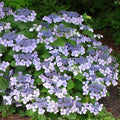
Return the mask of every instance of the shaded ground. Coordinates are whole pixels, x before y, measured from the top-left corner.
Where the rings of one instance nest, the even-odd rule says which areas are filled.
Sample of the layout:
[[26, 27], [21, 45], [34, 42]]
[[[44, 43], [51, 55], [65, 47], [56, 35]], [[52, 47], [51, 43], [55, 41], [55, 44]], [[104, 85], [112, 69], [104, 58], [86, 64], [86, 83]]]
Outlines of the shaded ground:
[[99, 102], [103, 104], [104, 104], [104, 105], [108, 111], [112, 113], [114, 117], [115, 115], [115, 118], [120, 118], [120, 94], [119, 96], [120, 92], [120, 88], [119, 90], [120, 85], [114, 87], [112, 86], [111, 85], [108, 89], [109, 94], [110, 92], [110, 96], [108, 97], [102, 98]]
[[116, 53], [120, 53], [120, 44], [119, 46], [115, 46], [113, 39], [112, 41], [113, 35], [112, 37], [113, 34], [111, 30], [104, 31], [100, 30], [98, 30], [94, 33], [97, 33], [103, 35], [103, 38], [99, 40], [100, 42], [101, 40], [102, 44], [107, 46], [113, 49], [113, 51], [118, 52]]
[[21, 116], [16, 114], [6, 117], [7, 118], [2, 118], [2, 115], [0, 113], [0, 120], [33, 120], [29, 118], [31, 117], [21, 117]]

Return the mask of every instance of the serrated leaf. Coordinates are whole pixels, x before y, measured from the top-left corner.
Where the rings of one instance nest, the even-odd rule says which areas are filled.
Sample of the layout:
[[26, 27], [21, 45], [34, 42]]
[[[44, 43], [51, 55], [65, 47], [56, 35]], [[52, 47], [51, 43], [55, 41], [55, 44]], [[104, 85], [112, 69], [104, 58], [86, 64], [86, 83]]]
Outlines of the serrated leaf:
[[72, 80], [68, 80], [67, 90], [68, 89], [69, 90], [73, 88], [74, 88], [74, 82]]
[[24, 115], [31, 116], [35, 113], [31, 110], [28, 110], [24, 113], [26, 114]]
[[51, 120], [58, 117], [58, 115], [53, 113], [48, 113], [48, 115], [51, 119]]
[[72, 40], [68, 40], [67, 42], [73, 44], [71, 45], [76, 46], [77, 43], [76, 42]]
[[0, 44], [0, 53], [4, 53], [7, 49], [6, 47]]
[[76, 97], [77, 95], [80, 99], [82, 96], [80, 92], [76, 92], [75, 95]]
[[51, 44], [51, 45], [56, 46], [65, 46], [65, 40], [61, 38], [59, 38], [52, 43]]
[[48, 53], [44, 53], [44, 54], [40, 56], [45, 59], [46, 59], [50, 57], [50, 54]]
[[13, 59], [13, 55], [14, 53], [11, 49], [9, 52], [5, 57], [5, 61], [11, 61]]
[[85, 20], [86, 19], [91, 19], [91, 16], [88, 16], [85, 12], [83, 16]]
[[44, 27], [43, 27], [42, 26], [41, 31], [46, 30], [47, 32], [48, 28]]
[[21, 115], [19, 116], [25, 116], [26, 115], [25, 112], [19, 109], [18, 108], [17, 113]]
[[58, 99], [56, 96], [52, 95], [51, 96], [51, 100], [54, 100], [56, 103]]
[[12, 113], [16, 112], [16, 108], [14, 106], [10, 106], [9, 109], [11, 113]]
[[20, 72], [18, 71], [27, 72], [26, 69], [26, 67], [24, 66], [16, 66], [15, 68], [15, 72]]
[[0, 77], [0, 90], [6, 90], [8, 88], [9, 84], [8, 80], [4, 79], [6, 78]]
[[76, 120], [76, 115], [77, 117], [76, 113], [72, 113], [67, 116], [65, 117], [68, 118], [70, 120]]
[[44, 86], [41, 91], [42, 92], [48, 92], [48, 91]]
[[22, 30], [26, 29], [26, 26], [22, 24], [21, 23], [18, 27]]
[[43, 70], [39, 70], [41, 71], [35, 71], [34, 74], [36, 76], [38, 76], [42, 74], [43, 72]]
[[38, 115], [38, 119], [41, 120], [46, 120], [46, 116], [44, 115]]
[[84, 30], [83, 33], [84, 34], [90, 37], [90, 38], [94, 38], [94, 36], [93, 32], [92, 32], [88, 30]]
[[39, 85], [43, 84], [42, 80], [38, 78], [36, 80], [35, 78], [35, 82], [38, 86]]
[[81, 74], [80, 73], [76, 76], [73, 76], [74, 79], [77, 79], [82, 82], [85, 77]]
[[82, 91], [83, 84], [81, 84], [83, 83], [78, 80], [75, 80], [75, 89]]
[[15, 61], [11, 61], [10, 65], [13, 67], [16, 67], [15, 63], [17, 63]]

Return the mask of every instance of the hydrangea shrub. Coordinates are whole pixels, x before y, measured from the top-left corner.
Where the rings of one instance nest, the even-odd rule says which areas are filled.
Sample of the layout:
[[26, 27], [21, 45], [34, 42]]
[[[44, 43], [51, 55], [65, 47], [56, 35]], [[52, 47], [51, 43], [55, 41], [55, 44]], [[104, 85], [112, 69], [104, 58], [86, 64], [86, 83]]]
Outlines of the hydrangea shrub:
[[69, 116], [71, 115], [92, 113], [95, 115], [99, 113], [102, 109], [103, 105], [98, 103], [99, 99], [107, 95], [107, 86], [113, 85], [117, 85], [118, 75], [118, 65], [115, 60], [115, 58], [110, 55], [112, 49], [102, 45], [102, 43], [96, 40], [97, 35], [94, 36], [93, 29], [88, 26], [84, 24], [84, 20], [83, 16], [75, 12], [71, 12], [61, 11], [56, 14], [51, 14], [48, 16], [44, 16], [40, 22], [35, 18], [36, 14], [35, 11], [29, 10], [27, 8], [23, 9], [19, 9], [14, 12], [9, 8], [4, 8], [4, 4], [2, 1], [0, 4], [0, 20], [1, 18], [0, 27], [0, 82], [1, 96], [2, 94], [4, 104], [9, 106], [13, 105], [17, 107], [24, 107], [28, 115], [35, 112], [41, 115], [52, 113], [58, 115]]

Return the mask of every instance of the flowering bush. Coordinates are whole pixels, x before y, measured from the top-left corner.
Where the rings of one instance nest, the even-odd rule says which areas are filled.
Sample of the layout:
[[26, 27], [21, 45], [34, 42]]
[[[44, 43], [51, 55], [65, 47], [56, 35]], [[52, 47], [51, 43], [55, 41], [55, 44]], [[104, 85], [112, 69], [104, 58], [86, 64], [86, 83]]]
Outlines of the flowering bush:
[[1, 95], [2, 95], [4, 104], [10, 106], [12, 105], [18, 108], [22, 106], [26, 111], [26, 115], [33, 116], [34, 113], [37, 113], [41, 115], [45, 115], [50, 117], [50, 114], [59, 116], [62, 115], [65, 117], [72, 119], [76, 119], [76, 115], [80, 115], [89, 113], [98, 114], [102, 109], [103, 105], [98, 103], [98, 101], [101, 97], [105, 97], [107, 93], [107, 86], [113, 85], [117, 85], [118, 75], [118, 71], [117, 69], [118, 65], [115, 60], [110, 54], [112, 50], [107, 47], [103, 45], [94, 38], [98, 36], [93, 34], [93, 29], [86, 25], [84, 25], [84, 18], [75, 12], [70, 12], [62, 11], [56, 14], [52, 14], [48, 16], [44, 16], [41, 22], [35, 19], [36, 13], [33, 11], [27, 9], [19, 9], [14, 12], [10, 9], [6, 11], [4, 9], [4, 4], [3, 1], [0, 5], [0, 17], [2, 22], [0, 24], [0, 83]]

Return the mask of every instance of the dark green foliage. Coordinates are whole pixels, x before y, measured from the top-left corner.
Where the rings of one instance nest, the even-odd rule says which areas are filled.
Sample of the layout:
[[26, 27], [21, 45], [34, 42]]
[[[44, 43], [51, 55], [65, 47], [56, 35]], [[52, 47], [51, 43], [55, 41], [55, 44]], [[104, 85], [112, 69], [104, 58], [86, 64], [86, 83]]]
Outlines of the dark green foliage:
[[64, 0], [59, 0], [61, 1], [57, 0], [2, 0], [4, 1], [6, 6], [10, 6], [12, 8], [16, 9], [23, 8], [27, 7], [28, 8], [36, 11], [37, 13], [37, 18], [40, 19], [44, 16], [46, 16], [54, 12], [57, 12], [63, 10], [67, 10], [69, 9], [71, 5], [71, 1], [67, 0], [66, 1]]
[[31, 4], [32, 6], [32, 1], [34, 0], [3, 0], [6, 6], [9, 6], [13, 8], [14, 9], [18, 9], [30, 6]]
[[7, 89], [9, 84], [8, 83], [8, 79], [7, 81], [4, 77], [0, 77], [0, 84], [1, 82], [0, 86], [0, 90], [6, 90]]
[[3, 103], [4, 104], [0, 105], [0, 111], [2, 114], [3, 119], [9, 115], [10, 115], [16, 112], [16, 108], [13, 106], [7, 106]]
[[111, 113], [107, 112], [107, 111], [104, 107], [103, 111], [101, 111], [98, 115], [94, 116], [95, 115], [90, 116], [87, 120], [120, 120], [119, 118], [117, 119], [113, 117]]
[[38, 19], [40, 19], [44, 16], [46, 16], [54, 12], [57, 12], [63, 10], [68, 10], [69, 9], [71, 5], [69, 1], [70, 0], [63, 1], [65, 0], [59, 0], [61, 1], [57, 0], [34, 0], [32, 6], [30, 6], [30, 8], [35, 10], [37, 12], [38, 16], [37, 15]]
[[106, 0], [108, 1], [102, 0], [91, 0], [94, 2], [89, 2], [90, 5], [86, 12], [87, 12], [87, 14], [91, 15], [93, 19], [93, 21], [91, 23], [92, 27], [96, 30], [100, 29], [100, 30], [104, 31], [102, 30], [108, 30], [108, 29], [112, 31], [113, 33], [113, 38], [111, 38], [115, 43], [115, 45], [120, 45], [120, 6], [118, 2], [120, 0]]

